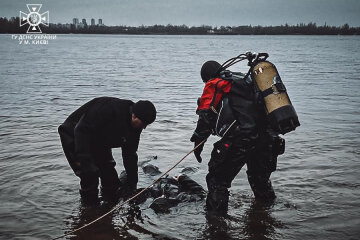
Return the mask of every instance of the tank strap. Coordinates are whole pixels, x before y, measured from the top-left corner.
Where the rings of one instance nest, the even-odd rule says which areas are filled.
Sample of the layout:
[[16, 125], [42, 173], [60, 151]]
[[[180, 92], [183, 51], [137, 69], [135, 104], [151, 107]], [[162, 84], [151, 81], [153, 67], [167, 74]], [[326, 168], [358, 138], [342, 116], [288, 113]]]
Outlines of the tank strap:
[[218, 91], [218, 87], [219, 83], [225, 81], [225, 79], [221, 79], [223, 80], [220, 80], [216, 83], [214, 92], [212, 100], [210, 104], [210, 107], [213, 107], [215, 102]]
[[270, 88], [266, 89], [263, 91], [261, 91], [263, 98], [264, 98], [271, 94], [278, 94], [284, 92], [286, 92], [286, 89], [283, 83], [281, 82], [277, 82], [279, 83], [272, 84]]

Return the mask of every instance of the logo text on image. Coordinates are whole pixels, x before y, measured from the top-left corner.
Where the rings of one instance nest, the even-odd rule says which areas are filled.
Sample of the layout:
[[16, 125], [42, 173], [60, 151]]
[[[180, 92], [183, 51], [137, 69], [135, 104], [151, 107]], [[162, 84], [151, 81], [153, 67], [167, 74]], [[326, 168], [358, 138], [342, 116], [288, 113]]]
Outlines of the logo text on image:
[[45, 13], [40, 14], [40, 10], [42, 6], [42, 4], [26, 4], [29, 11], [28, 13], [23, 13], [25, 12], [20, 11], [20, 27], [29, 24], [29, 29], [28, 27], [27, 33], [42, 33], [41, 29], [39, 25], [42, 24], [46, 26], [49, 26], [49, 11], [43, 12]]

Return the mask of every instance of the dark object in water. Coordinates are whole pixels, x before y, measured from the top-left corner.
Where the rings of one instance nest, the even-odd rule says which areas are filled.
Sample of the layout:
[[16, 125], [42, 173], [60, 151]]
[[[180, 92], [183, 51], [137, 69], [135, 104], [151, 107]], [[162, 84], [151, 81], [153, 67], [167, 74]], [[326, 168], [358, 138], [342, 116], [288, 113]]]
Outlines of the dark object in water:
[[[145, 190], [142, 194], [138, 195], [137, 197], [130, 201], [130, 203], [132, 203], [136, 205], [138, 205], [144, 203], [147, 199], [151, 197], [151, 194], [149, 190]], [[139, 193], [140, 192], [144, 190], [144, 188], [138, 188], [134, 193], [134, 195]]]
[[175, 206], [180, 203], [180, 200], [173, 198], [168, 198], [164, 196], [162, 196], [155, 199], [154, 200], [150, 205], [149, 207], [153, 209], [155, 212], [156, 213], [168, 213], [170, 212], [170, 208]]
[[195, 173], [197, 170], [197, 168], [190, 167], [186, 167], [180, 171], [182, 172], [180, 173], [184, 174]]
[[142, 167], [142, 168], [145, 174], [150, 174], [148, 175], [155, 176], [161, 174], [161, 172], [158, 167], [155, 166], [151, 164], [149, 164]]
[[[154, 198], [153, 202], [148, 206], [153, 209], [157, 213], [167, 213], [170, 211], [169, 209], [177, 205], [181, 202], [194, 202], [199, 201], [205, 198], [206, 193], [202, 186], [184, 174], [171, 178], [165, 177], [160, 179], [149, 188], [145, 190], [143, 188], [137, 189], [133, 186], [129, 186], [127, 179], [126, 172], [124, 171], [120, 174], [120, 178], [121, 186], [119, 192], [120, 197], [127, 198], [131, 197], [143, 190], [145, 191], [141, 194], [131, 201], [131, 203], [136, 204], [140, 204], [145, 202], [149, 198]], [[151, 171], [158, 170], [158, 168], [152, 165], [148, 165], [143, 168], [145, 173], [145, 169]]]
[[156, 199], [148, 206], [153, 209], [157, 213], [168, 213], [170, 208], [175, 206], [181, 202], [195, 202], [201, 200], [205, 197], [205, 191], [202, 186], [197, 183], [186, 175], [182, 175], [172, 178], [161, 178], [150, 190], [151, 196]]

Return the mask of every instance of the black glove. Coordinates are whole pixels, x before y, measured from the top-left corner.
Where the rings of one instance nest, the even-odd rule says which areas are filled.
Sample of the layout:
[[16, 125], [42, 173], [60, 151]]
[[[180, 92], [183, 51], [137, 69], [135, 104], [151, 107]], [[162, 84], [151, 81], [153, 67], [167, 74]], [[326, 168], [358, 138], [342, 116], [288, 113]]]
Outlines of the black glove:
[[[201, 163], [202, 161], [201, 154], [203, 150], [204, 144], [203, 142], [201, 145], [194, 150], [194, 154], [198, 162]], [[204, 140], [205, 139], [200, 138], [198, 134], [196, 133], [194, 133], [190, 140], [192, 142], [194, 142], [194, 148]]]
[[[196, 150], [195, 148], [194, 154], [198, 162], [201, 163], [202, 161], [201, 154], [203, 150], [204, 144], [205, 143], [201, 144]], [[201, 143], [201, 141], [197, 142], [197, 140], [194, 144], [194, 147], [198, 146], [197, 145]]]

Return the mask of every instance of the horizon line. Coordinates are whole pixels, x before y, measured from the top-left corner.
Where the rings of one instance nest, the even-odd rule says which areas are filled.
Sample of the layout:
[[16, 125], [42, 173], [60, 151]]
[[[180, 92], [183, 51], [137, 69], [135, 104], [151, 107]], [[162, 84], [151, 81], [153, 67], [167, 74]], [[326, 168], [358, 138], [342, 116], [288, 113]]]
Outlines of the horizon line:
[[[346, 25], [350, 27], [351, 28], [359, 28], [360, 26], [350, 26], [349, 23], [345, 23], [338, 25], [328, 25], [326, 22], [322, 25], [320, 25], [315, 22], [309, 21], [311, 22], [306, 23], [302, 22], [290, 25], [291, 24], [286, 23], [280, 24], [282, 25], [254, 25], [250, 24], [246, 25], [219, 25], [214, 26], [209, 24], [191, 25], [183, 24], [173, 24], [169, 23], [165, 24], [155, 24], [149, 25], [143, 24], [135, 26], [136, 25], [106, 25], [103, 23], [102, 25], [108, 27], [118, 27], [123, 26], [128, 27], [157, 26], [155, 25], [162, 26], [169, 26], [167, 25], [176, 26], [182, 26], [184, 25], [188, 27], [202, 27], [204, 26], [213, 28], [224, 27], [239, 27], [243, 26], [250, 27], [279, 27], [283, 26], [296, 27], [296, 26], [304, 24], [305, 26], [313, 24], [317, 27], [321, 26], [322, 28], [323, 26], [330, 27], [341, 27]], [[74, 24], [70, 22], [64, 23], [59, 22], [57, 23], [51, 22], [48, 24], [70, 24], [74, 25]], [[10, 18], [4, 17], [0, 17], [1, 18], [6, 19], [9, 21], [13, 18], [19, 18], [19, 16], [15, 17], [8, 17]], [[97, 18], [96, 20], [101, 20], [104, 22], [104, 18]], [[94, 25], [88, 24], [90, 26], [95, 26], [99, 24]], [[95, 21], [95, 18], [90, 18], [91, 19], [89, 20], [94, 19]], [[80, 19], [82, 18], [78, 18], [76, 19]], [[81, 19], [85, 19], [87, 18], [83, 18]], [[75, 19], [76, 17], [72, 18]]]

